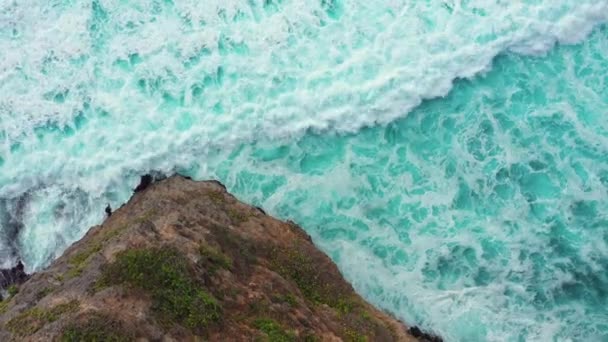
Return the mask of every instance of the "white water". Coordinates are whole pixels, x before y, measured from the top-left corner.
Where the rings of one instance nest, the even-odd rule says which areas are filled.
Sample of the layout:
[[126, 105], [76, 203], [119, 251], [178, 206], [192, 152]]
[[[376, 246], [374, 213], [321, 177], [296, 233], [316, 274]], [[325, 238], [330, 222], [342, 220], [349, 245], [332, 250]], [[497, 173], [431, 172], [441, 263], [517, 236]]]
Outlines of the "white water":
[[[491, 70], [493, 57], [508, 52], [542, 56], [556, 43], [579, 43], [595, 26], [608, 20], [608, 1], [531, 0], [527, 1], [252, 1], [75, 1], [0, 1], [0, 195], [1, 201], [0, 262], [5, 268], [21, 256], [30, 272], [44, 266], [86, 232], [87, 228], [101, 221], [106, 202], [116, 207], [128, 200], [140, 174], [153, 170], [187, 172], [199, 178], [223, 177], [239, 195], [255, 200], [258, 188], [280, 175], [293, 191], [326, 176], [344, 180], [344, 189], [356, 186], [362, 180], [344, 179], [349, 158], [340, 153], [347, 147], [327, 144], [328, 155], [306, 166], [300, 160], [285, 160], [303, 168], [278, 169], [243, 186], [219, 171], [221, 160], [239, 146], [262, 140], [274, 145], [298, 141], [308, 133], [357, 132], [363, 127], [384, 124], [406, 115], [424, 100], [447, 95], [456, 78], [467, 78]], [[451, 336], [436, 320], [447, 312], [430, 308], [422, 313], [414, 313], [397, 289], [403, 284], [389, 282], [397, 271], [372, 258], [364, 265], [347, 261], [362, 248], [359, 243], [331, 239], [315, 232], [316, 241], [327, 250], [364, 294], [410, 320], [433, 316], [427, 324]], [[261, 202], [276, 213], [286, 217], [294, 211], [281, 211], [281, 202], [292, 203], [298, 195], [273, 187]], [[445, 295], [456, 311], [464, 292], [443, 293], [435, 288], [422, 287], [407, 295], [434, 298]], [[483, 300], [475, 296], [473, 303], [485, 310], [502, 284], [490, 284]], [[23, 225], [16, 242], [9, 238], [8, 216]], [[440, 196], [427, 201], [450, 203], [459, 189], [448, 187]], [[358, 203], [349, 214], [359, 218], [378, 203]], [[590, 89], [577, 89], [591, 101], [602, 102]], [[232, 165], [233, 169], [254, 172], [258, 164]], [[443, 248], [428, 242], [429, 253], [451, 253]], [[308, 222], [302, 213], [300, 223], [311, 231], [314, 220]], [[379, 237], [383, 237], [383, 223], [373, 223]], [[374, 149], [375, 140], [356, 135]], [[596, 54], [608, 52], [600, 39]], [[550, 330], [533, 336], [554, 336], [556, 330]], [[399, 179], [415, 187], [416, 179]], [[515, 160], [512, 151], [502, 161]], [[253, 150], [250, 155], [267, 153]]]

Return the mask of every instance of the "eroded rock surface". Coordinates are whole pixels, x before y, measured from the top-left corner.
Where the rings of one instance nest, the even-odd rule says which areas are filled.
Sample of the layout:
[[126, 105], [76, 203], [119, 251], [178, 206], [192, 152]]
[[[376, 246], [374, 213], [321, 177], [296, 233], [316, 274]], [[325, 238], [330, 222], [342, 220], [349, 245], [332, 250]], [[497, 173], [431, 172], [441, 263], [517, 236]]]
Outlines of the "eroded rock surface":
[[135, 340], [285, 341], [414, 341], [402, 323], [370, 306], [356, 294], [329, 258], [315, 248], [307, 234], [294, 224], [280, 221], [238, 201], [216, 182], [196, 182], [177, 175], [150, 185], [138, 192], [100, 226], [92, 228], [84, 238], [71, 247], [47, 269], [34, 275], [19, 287], [17, 293], [0, 304], [0, 340], [52, 341], [106, 340]]

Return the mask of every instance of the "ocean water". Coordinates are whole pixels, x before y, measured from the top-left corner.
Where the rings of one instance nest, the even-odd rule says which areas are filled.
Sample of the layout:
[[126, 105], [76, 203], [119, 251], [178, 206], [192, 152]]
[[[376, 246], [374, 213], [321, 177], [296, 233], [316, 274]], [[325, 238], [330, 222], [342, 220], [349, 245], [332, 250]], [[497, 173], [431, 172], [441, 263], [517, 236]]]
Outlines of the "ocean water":
[[127, 201], [141, 174], [153, 171], [182, 173], [197, 179], [219, 179], [238, 197], [303, 226], [364, 297], [407, 322], [439, 334], [448, 341], [608, 341], [608, 27], [608, 0], [537, 0], [517, 1], [312, 0], [134, 1], [106, 0], [0, 1], [0, 267], [9, 267], [21, 258], [30, 272], [42, 268], [102, 219], [107, 202], [116, 208]]

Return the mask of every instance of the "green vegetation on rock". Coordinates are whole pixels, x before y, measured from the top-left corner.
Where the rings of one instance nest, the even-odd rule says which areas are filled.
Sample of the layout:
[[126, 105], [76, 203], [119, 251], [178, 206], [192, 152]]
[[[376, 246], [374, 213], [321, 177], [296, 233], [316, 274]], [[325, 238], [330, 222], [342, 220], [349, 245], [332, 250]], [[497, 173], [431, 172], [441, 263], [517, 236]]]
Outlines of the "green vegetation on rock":
[[52, 292], [53, 292], [54, 289], [51, 287], [44, 287], [43, 289], [39, 291], [36, 295], [36, 300], [39, 300], [45, 297]]
[[210, 200], [224, 211], [233, 224], [240, 224], [244, 222], [248, 219], [250, 215], [243, 211], [237, 208], [236, 209], [232, 206], [227, 206], [226, 194], [220, 191], [211, 191], [206, 194]]
[[226, 213], [233, 223], [238, 225], [244, 222], [248, 219], [250, 215], [247, 214], [240, 210], [231, 208], [227, 208], [229, 209], [226, 209]]
[[207, 195], [213, 202], [217, 204], [224, 203], [225, 201], [225, 194], [220, 191], [211, 191], [207, 193]]
[[368, 338], [357, 331], [352, 329], [345, 329], [344, 334], [346, 338], [346, 341], [351, 342], [367, 342]]
[[325, 304], [337, 310], [341, 313], [347, 313], [351, 311], [356, 304], [349, 297], [344, 296], [344, 292], [329, 281], [323, 279], [322, 269], [318, 267], [312, 259], [296, 246], [289, 249], [283, 248], [274, 248], [271, 252], [271, 267], [278, 273], [285, 278], [294, 282], [301, 292], [304, 297], [314, 303]]
[[202, 244], [199, 249], [200, 254], [203, 258], [203, 260], [208, 267], [208, 271], [213, 274], [218, 268], [227, 269], [232, 269], [232, 259], [217, 249], [206, 244]]
[[79, 302], [75, 300], [58, 305], [49, 309], [35, 307], [24, 311], [6, 323], [5, 328], [9, 331], [19, 336], [27, 336], [36, 332], [46, 324], [53, 322], [60, 318], [62, 315], [71, 313], [77, 310]]
[[0, 303], [0, 314], [4, 314], [7, 311], [9, 303], [9, 300], [6, 299], [1, 302]]
[[15, 285], [10, 285], [7, 290], [10, 297], [12, 297], [16, 295], [19, 291], [19, 288]]
[[179, 324], [196, 331], [201, 331], [211, 323], [219, 321], [221, 317], [221, 308], [213, 297], [200, 287], [186, 258], [175, 249], [170, 247], [128, 250], [118, 254], [114, 263], [108, 265], [104, 269], [98, 285], [103, 286], [110, 286], [123, 284], [133, 288], [143, 290], [149, 294], [153, 301], [152, 309], [157, 315], [160, 321], [165, 324]]
[[68, 261], [71, 267], [67, 274], [71, 278], [75, 277], [80, 275], [86, 266], [86, 262], [90, 256], [100, 251], [101, 249], [101, 244], [95, 244], [89, 248], [72, 256]]
[[269, 342], [288, 342], [295, 341], [295, 334], [288, 332], [276, 321], [272, 319], [266, 318], [262, 318], [255, 320], [255, 321], [253, 326], [265, 334]]
[[68, 277], [72, 278], [80, 275], [83, 271], [87, 264], [88, 259], [93, 255], [98, 253], [102, 248], [107, 241], [116, 236], [123, 230], [126, 226], [111, 230], [107, 230], [98, 238], [93, 240], [84, 250], [73, 255], [67, 260], [70, 265], [70, 269], [67, 273]]
[[121, 323], [108, 317], [105, 315], [97, 314], [93, 314], [83, 322], [74, 322], [65, 327], [60, 338], [62, 342], [73, 342], [92, 341], [107, 342], [125, 342], [134, 340], [133, 335], [125, 330]]
[[[271, 268], [285, 278], [294, 282], [305, 299], [315, 304], [324, 304], [333, 309], [341, 321], [343, 328], [340, 336], [347, 341], [368, 341], [368, 335], [373, 336], [374, 328], [382, 324], [371, 317], [359, 300], [350, 293], [349, 289], [342, 287], [334, 282], [323, 273], [323, 269], [318, 267], [318, 263], [299, 246], [295, 244], [290, 248], [273, 248], [270, 254]], [[286, 297], [286, 302], [293, 302]]]
[[293, 294], [289, 293], [282, 295], [277, 295], [273, 296], [273, 301], [278, 302], [286, 303], [291, 307], [297, 307], [298, 303], [296, 298]]

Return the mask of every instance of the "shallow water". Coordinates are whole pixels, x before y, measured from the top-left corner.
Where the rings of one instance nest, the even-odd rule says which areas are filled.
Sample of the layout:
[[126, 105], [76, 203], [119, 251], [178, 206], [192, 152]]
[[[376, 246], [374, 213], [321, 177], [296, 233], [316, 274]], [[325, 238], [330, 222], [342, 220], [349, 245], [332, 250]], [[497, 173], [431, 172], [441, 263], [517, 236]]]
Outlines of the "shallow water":
[[238, 197], [261, 206], [273, 214], [299, 222], [365, 297], [409, 322], [434, 331], [450, 341], [608, 340], [608, 199], [608, 120], [608, 30], [598, 25], [608, 19], [608, 1], [427, 1], [259, 1], [210, 1], [205, 3], [169, 0], [148, 2], [98, 1], [0, 2], [0, 260], [5, 267], [22, 258], [30, 271], [41, 268], [102, 219], [106, 202], [116, 207], [128, 199], [141, 174], [153, 170], [184, 173], [197, 179], [218, 178]]

